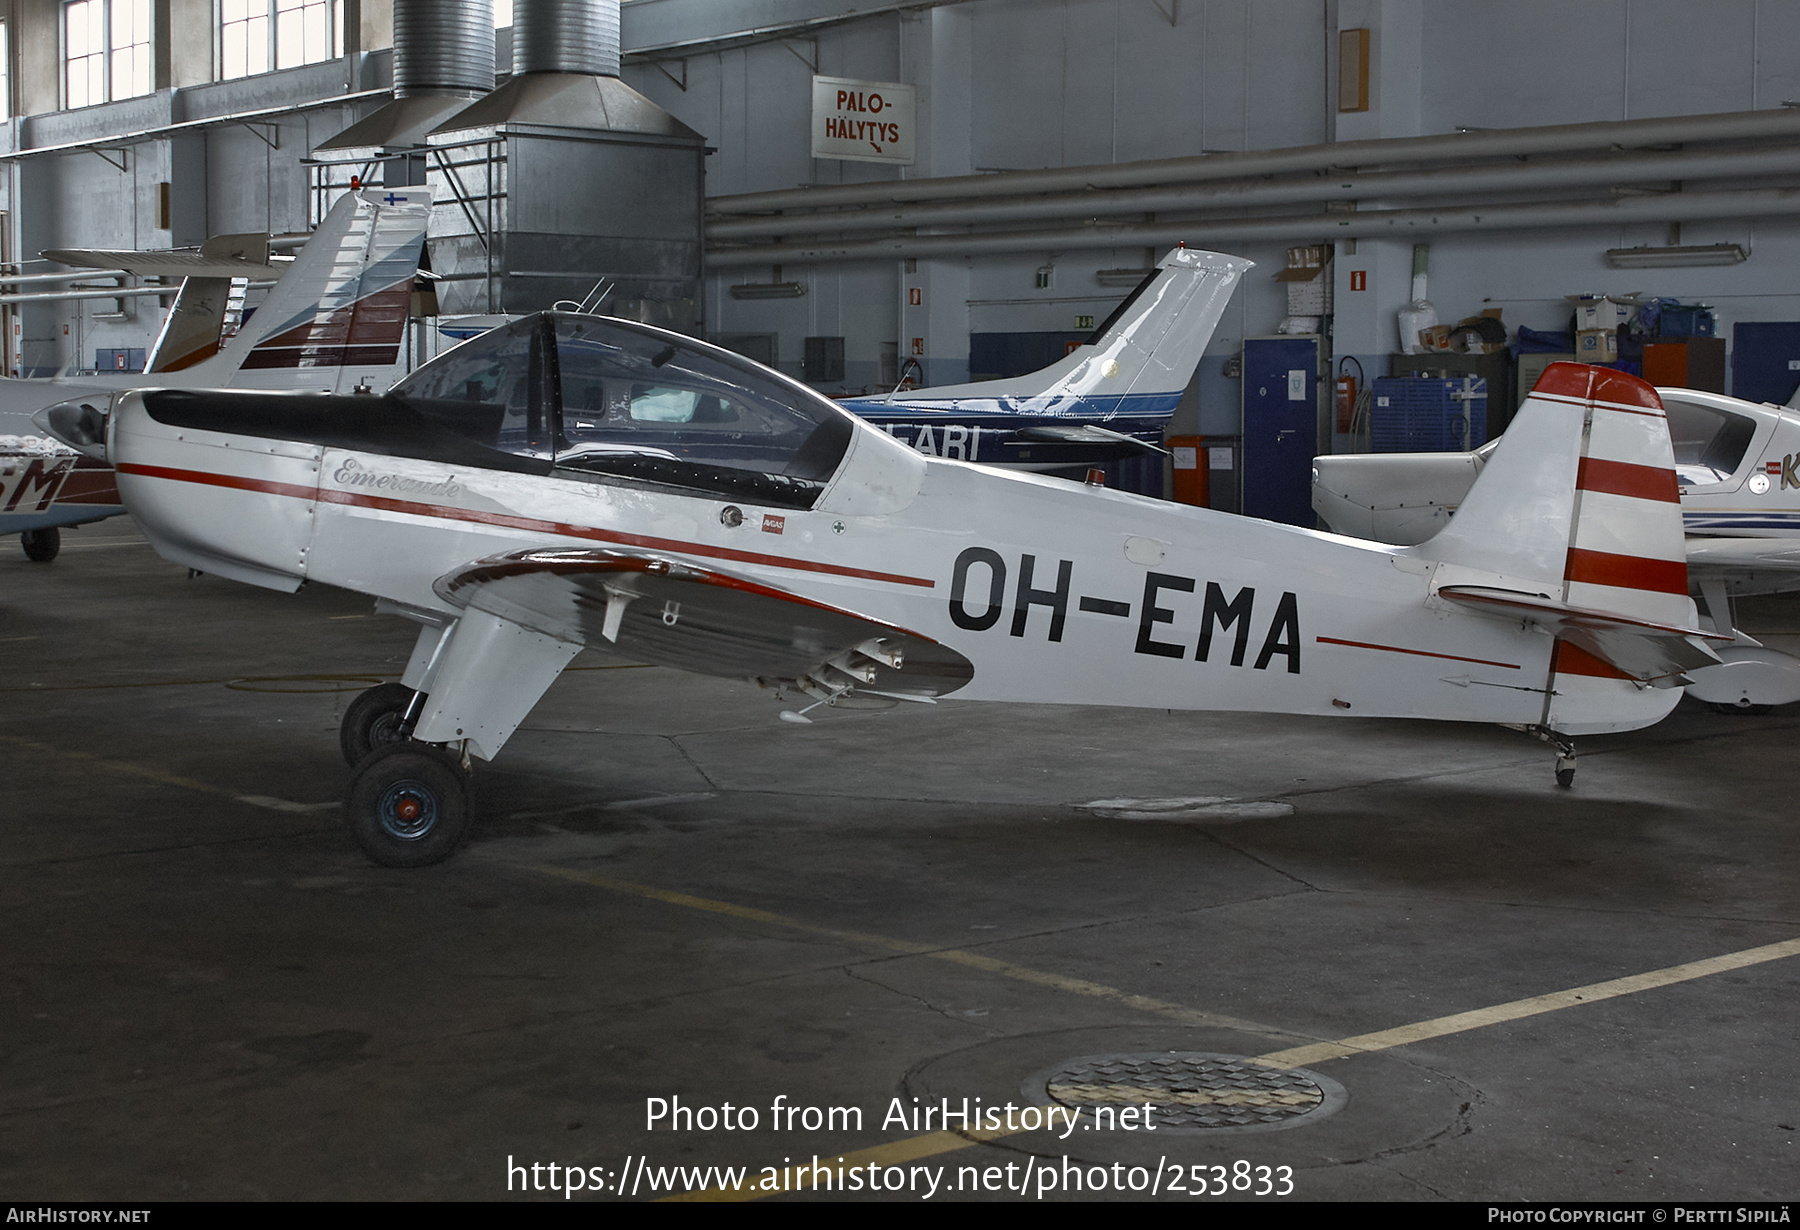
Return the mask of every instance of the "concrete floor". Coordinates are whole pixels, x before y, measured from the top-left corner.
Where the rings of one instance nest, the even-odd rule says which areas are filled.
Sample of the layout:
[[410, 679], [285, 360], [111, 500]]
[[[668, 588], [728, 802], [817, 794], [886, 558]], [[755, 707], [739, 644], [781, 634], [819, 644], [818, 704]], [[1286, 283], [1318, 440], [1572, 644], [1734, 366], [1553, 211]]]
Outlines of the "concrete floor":
[[[646, 1199], [661, 1166], [765, 1165], [843, 1155], [993, 1177], [1071, 1160], [1193, 1177], [1192, 1166], [1291, 1167], [1293, 1199], [1787, 1199], [1800, 1187], [1800, 961], [1790, 956], [1565, 1007], [1312, 1063], [1348, 1092], [1341, 1111], [1277, 1132], [1027, 1132], [953, 1151], [883, 1119], [893, 1098], [1024, 1104], [1023, 1081], [1074, 1056], [1176, 1050], [1251, 1056], [1382, 1031], [1788, 941], [1800, 935], [1800, 849], [1791, 794], [1799, 711], [1739, 719], [1686, 703], [1654, 730], [1585, 741], [1575, 790], [1554, 788], [1549, 750], [1513, 732], [1437, 724], [951, 704], [785, 725], [755, 688], [581, 657], [476, 784], [483, 818], [466, 850], [439, 867], [405, 873], [368, 865], [341, 828], [337, 721], [358, 689], [400, 672], [412, 632], [343, 591], [271, 594], [162, 563], [122, 518], [67, 534], [61, 558], [38, 566], [0, 542], [0, 752], [9, 771], [0, 870], [6, 936], [0, 967], [0, 1190], [19, 1200], [507, 1198], [509, 1166], [557, 1163]], [[1183, 820], [1117, 818], [1078, 805], [1114, 797], [1210, 797], [1291, 805]], [[757, 1130], [645, 1131], [647, 1098], [760, 1109]], [[768, 1108], [860, 1107], [861, 1129], [770, 1131]], [[1800, 632], [1800, 603], [1769, 601], [1756, 615]]]

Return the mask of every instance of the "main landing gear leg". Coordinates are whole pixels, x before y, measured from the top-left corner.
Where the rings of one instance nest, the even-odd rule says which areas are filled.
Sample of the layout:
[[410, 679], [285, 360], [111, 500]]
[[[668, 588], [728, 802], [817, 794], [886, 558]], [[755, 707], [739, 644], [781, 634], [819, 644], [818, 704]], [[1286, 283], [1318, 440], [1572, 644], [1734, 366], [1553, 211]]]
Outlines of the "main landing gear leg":
[[413, 868], [441, 862], [455, 852], [469, 832], [474, 811], [468, 766], [460, 751], [405, 739], [376, 748], [357, 766], [345, 808], [345, 817], [358, 844], [373, 861], [388, 867]]

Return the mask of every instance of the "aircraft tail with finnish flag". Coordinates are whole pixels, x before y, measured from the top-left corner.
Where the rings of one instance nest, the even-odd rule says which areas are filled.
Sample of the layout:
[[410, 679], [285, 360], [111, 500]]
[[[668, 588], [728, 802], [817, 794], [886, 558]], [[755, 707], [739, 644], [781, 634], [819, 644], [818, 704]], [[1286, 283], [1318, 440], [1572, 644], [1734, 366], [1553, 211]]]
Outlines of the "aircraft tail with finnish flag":
[[[198, 250], [150, 253], [55, 249], [45, 255], [67, 264], [122, 268], [146, 276], [184, 279], [143, 372], [0, 381], [0, 534], [19, 533], [28, 558], [42, 563], [56, 557], [61, 530], [125, 512], [107, 466], [36, 435], [32, 415], [53, 403], [84, 398], [99, 406], [134, 388], [242, 388], [347, 393], [356, 388], [383, 390], [407, 370], [404, 343], [430, 202], [429, 189], [365, 189], [342, 197], [290, 264], [269, 265], [268, 236], [219, 235]], [[268, 295], [232, 337], [221, 335], [232, 278], [274, 277]]]

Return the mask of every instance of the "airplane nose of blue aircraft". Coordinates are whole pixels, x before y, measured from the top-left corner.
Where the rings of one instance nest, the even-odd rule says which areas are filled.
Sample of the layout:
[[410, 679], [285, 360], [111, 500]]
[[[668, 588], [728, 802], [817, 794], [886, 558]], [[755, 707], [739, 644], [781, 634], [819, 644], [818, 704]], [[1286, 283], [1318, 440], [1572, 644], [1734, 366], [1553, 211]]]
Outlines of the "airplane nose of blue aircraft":
[[103, 397], [65, 401], [42, 409], [33, 416], [33, 422], [46, 433], [61, 442], [96, 460], [106, 461], [106, 430], [111, 401]]

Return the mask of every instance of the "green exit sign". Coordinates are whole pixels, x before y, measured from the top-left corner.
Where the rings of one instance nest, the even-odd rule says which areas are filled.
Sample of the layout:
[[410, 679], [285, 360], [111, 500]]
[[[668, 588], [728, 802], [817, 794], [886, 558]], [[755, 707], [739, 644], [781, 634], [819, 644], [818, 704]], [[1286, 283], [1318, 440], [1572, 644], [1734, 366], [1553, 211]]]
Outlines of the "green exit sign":
[[1079, 315], [1075, 317], [1075, 329], [1094, 329], [1095, 319], [1092, 315]]

